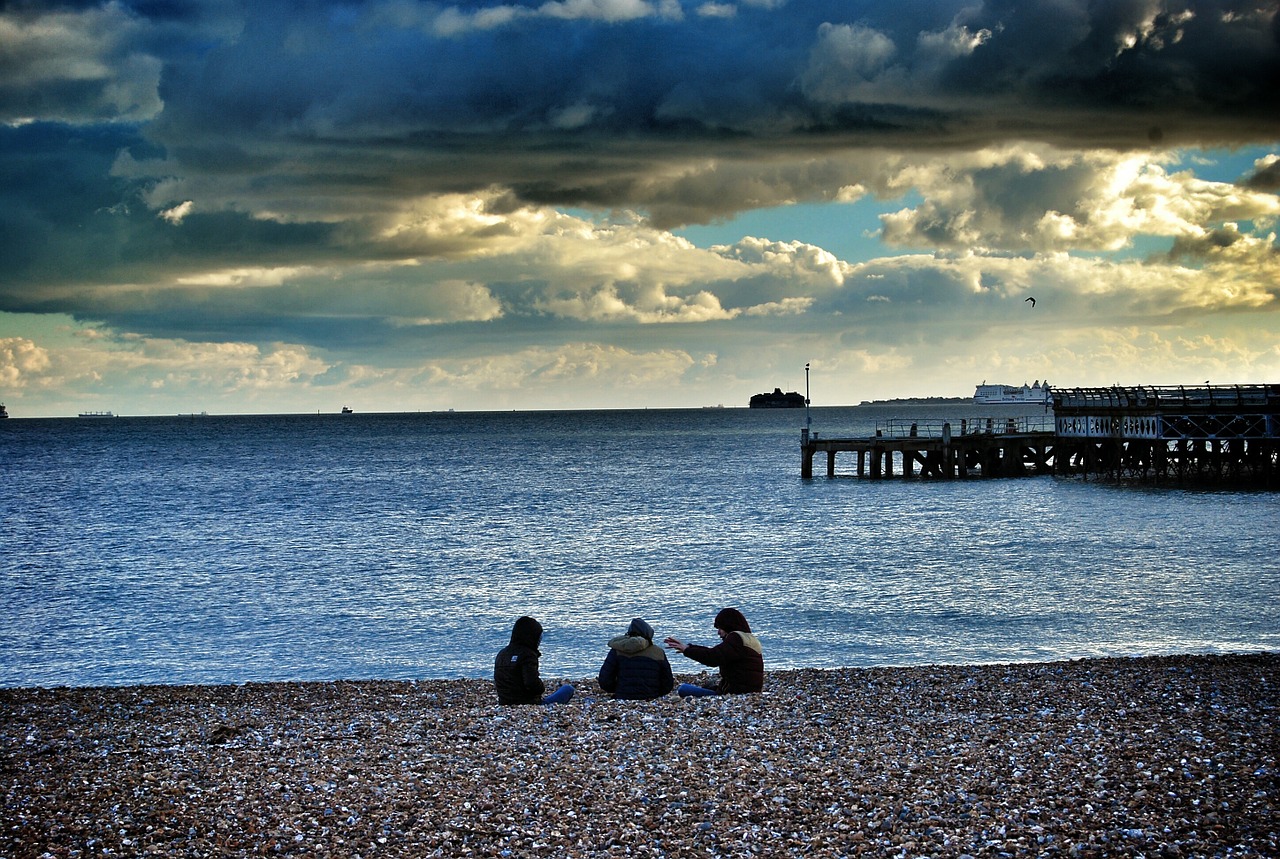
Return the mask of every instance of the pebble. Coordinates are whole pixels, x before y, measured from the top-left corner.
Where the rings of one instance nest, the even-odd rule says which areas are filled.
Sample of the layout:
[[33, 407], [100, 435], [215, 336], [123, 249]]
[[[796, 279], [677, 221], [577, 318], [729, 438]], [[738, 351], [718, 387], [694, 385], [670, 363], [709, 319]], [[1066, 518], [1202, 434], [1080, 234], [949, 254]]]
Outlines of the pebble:
[[565, 706], [500, 708], [487, 681], [380, 681], [115, 688], [0, 689], [0, 857], [104, 856], [553, 856], [558, 857], [855, 856], [1189, 856], [1280, 856], [1280, 811], [1277, 807], [1277, 653], [1086, 660], [1034, 664], [772, 671], [761, 695], [631, 702], [610, 701], [590, 680], [574, 681], [580, 693]]

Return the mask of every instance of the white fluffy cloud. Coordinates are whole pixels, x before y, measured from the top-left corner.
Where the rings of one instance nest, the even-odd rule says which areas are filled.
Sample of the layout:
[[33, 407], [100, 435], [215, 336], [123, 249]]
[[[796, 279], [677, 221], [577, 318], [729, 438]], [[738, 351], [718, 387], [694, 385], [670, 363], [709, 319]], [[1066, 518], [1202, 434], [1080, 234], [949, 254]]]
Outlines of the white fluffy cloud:
[[602, 385], [632, 390], [639, 388], [657, 390], [678, 384], [683, 374], [697, 362], [684, 350], [657, 350], [637, 351], [591, 343], [569, 343], [553, 348], [535, 347], [459, 360], [434, 361], [428, 371], [444, 386], [461, 388], [472, 391], [502, 391], [513, 392], [550, 383], [558, 390], [570, 394], [596, 388]]
[[907, 163], [884, 183], [891, 187], [911, 187], [924, 196], [923, 204], [883, 216], [885, 241], [893, 245], [1048, 252], [1071, 250], [1117, 250], [1127, 247], [1140, 235], [1195, 239], [1227, 220], [1273, 219], [1280, 214], [1280, 198], [1230, 183], [1202, 181], [1190, 170], [1169, 172], [1150, 156], [1100, 151], [1063, 151], [1040, 147], [1017, 146], [950, 156], [931, 164]]
[[51, 360], [48, 350], [39, 346], [30, 339], [17, 337], [0, 338], [0, 385], [9, 390], [24, 388], [50, 368]]
[[195, 343], [179, 340], [112, 335], [95, 328], [78, 331], [72, 344], [49, 349], [22, 338], [0, 339], [0, 384], [21, 398], [63, 403], [68, 412], [100, 400], [103, 391], [114, 391], [118, 411], [126, 401], [172, 400], [196, 408], [198, 398], [220, 402], [237, 402], [249, 410], [270, 410], [273, 400], [292, 389], [311, 384], [329, 370], [329, 365], [310, 354], [305, 347], [277, 343], [265, 348], [243, 343]]

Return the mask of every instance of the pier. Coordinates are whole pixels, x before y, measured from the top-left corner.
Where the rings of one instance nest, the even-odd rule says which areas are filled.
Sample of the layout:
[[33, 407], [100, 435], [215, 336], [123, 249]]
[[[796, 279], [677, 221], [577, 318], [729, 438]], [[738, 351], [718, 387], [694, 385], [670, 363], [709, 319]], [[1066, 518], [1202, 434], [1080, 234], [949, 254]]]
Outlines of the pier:
[[1074, 388], [1053, 391], [1057, 453], [1055, 460], [1055, 472], [1116, 479], [1143, 479], [1159, 482], [1225, 484], [1280, 488], [1280, 385]]
[[891, 421], [880, 423], [874, 436], [867, 438], [827, 438], [802, 430], [802, 477], [813, 477], [813, 458], [820, 453], [826, 453], [826, 476], [836, 477], [837, 453], [851, 453], [857, 456], [857, 477], [891, 478], [897, 473], [904, 477], [961, 478], [976, 476], [1016, 476], [1051, 472], [1054, 436], [1051, 417], [1040, 419], [1016, 418], [987, 418], [961, 419], [955, 422]]
[[1054, 474], [1113, 480], [1241, 485], [1280, 489], [1280, 385], [1066, 388], [1052, 390], [1053, 413], [1042, 418], [973, 418], [931, 423], [900, 420], [879, 423], [874, 436], [865, 438], [827, 438], [801, 430], [801, 477], [812, 478], [814, 457], [826, 453], [826, 476], [837, 477], [837, 454], [855, 454], [857, 478], [885, 479], [895, 476], [946, 479]]

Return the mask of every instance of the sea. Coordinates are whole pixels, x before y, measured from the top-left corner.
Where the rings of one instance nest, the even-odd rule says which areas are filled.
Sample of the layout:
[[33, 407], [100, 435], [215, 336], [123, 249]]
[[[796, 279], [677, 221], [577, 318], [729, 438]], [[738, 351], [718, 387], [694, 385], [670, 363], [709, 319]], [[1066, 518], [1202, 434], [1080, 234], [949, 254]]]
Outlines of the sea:
[[[891, 421], [938, 422], [1013, 416], [1022, 408], [961, 403], [762, 410], [739, 408], [17, 419], [0, 421], [0, 687], [35, 687], [395, 679], [487, 678], [516, 618], [529, 614], [543, 623], [542, 674], [547, 680], [595, 677], [610, 639], [642, 616], [664, 637], [715, 644], [714, 615], [725, 605], [740, 608], [760, 635], [769, 669], [1035, 662], [1097, 657], [1280, 651], [1280, 493], [1123, 484], [1054, 476], [968, 480], [858, 479], [855, 461], [837, 461], [837, 476], [801, 478], [801, 428], [829, 436], [868, 436]], [[677, 673], [700, 668], [673, 652]]]

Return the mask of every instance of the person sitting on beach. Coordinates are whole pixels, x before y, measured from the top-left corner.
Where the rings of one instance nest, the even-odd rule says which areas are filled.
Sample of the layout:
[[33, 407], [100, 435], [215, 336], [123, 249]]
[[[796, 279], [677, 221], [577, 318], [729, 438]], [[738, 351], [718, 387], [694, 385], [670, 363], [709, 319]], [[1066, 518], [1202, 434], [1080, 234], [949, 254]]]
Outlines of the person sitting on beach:
[[539, 674], [539, 647], [543, 632], [541, 624], [532, 617], [522, 616], [516, 620], [512, 630], [509, 644], [496, 655], [494, 669], [494, 682], [500, 704], [507, 705], [562, 703], [571, 699], [575, 691], [572, 685], [566, 684], [544, 698], [545, 685]]
[[676, 690], [681, 697], [727, 694], [757, 693], [763, 690], [764, 673], [762, 646], [757, 636], [753, 634], [744, 615], [736, 608], [723, 608], [713, 621], [721, 640], [721, 644], [711, 647], [684, 643], [673, 637], [664, 640], [668, 646], [705, 665], [720, 668], [719, 682], [709, 688], [683, 682]]
[[625, 635], [615, 637], [608, 642], [609, 650], [598, 675], [598, 681], [602, 690], [621, 700], [651, 700], [670, 693], [674, 686], [673, 673], [665, 652], [653, 643], [654, 630], [644, 619], [637, 617], [632, 620]]

